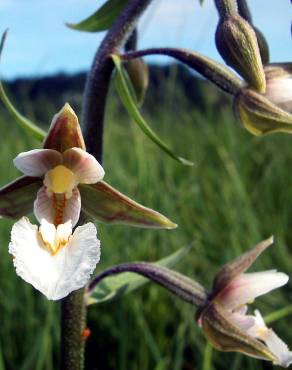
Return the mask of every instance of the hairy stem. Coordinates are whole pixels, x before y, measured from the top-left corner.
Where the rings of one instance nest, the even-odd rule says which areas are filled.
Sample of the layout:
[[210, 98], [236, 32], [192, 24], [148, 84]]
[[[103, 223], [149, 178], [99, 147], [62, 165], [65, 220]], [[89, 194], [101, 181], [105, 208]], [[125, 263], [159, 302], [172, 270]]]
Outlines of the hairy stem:
[[96, 276], [88, 286], [87, 293], [90, 294], [94, 289], [97, 284], [107, 277], [126, 272], [131, 272], [145, 277], [151, 280], [165, 288], [181, 299], [193, 305], [202, 306], [207, 302], [207, 292], [199, 283], [175, 271], [162, 266], [158, 266], [154, 264], [142, 262], [136, 262], [134, 263], [126, 263], [114, 266], [113, 266]]
[[84, 350], [85, 342], [82, 334], [86, 324], [86, 310], [84, 302], [84, 288], [70, 294], [70, 295], [62, 300], [61, 309], [61, 351], [62, 355], [61, 362], [61, 370], [82, 370], [84, 365]]
[[102, 157], [102, 142], [104, 115], [107, 95], [111, 76], [113, 69], [113, 63], [110, 56], [126, 42], [127, 38], [135, 28], [138, 19], [151, 1], [152, 0], [133, 0], [128, 3], [107, 34], [100, 46], [94, 58], [92, 66], [87, 78], [85, 89], [83, 105], [82, 121], [84, 132], [85, 140], [89, 152], [93, 155], [100, 161]]

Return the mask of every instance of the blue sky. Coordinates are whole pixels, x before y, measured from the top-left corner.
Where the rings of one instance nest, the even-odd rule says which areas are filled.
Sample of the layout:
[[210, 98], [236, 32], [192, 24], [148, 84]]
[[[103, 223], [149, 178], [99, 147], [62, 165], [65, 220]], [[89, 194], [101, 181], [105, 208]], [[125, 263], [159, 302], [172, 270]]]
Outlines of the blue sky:
[[[78, 22], [94, 12], [104, 1], [98, 0], [51, 0], [47, 1], [33, 0], [0, 0], [0, 24], [3, 30], [8, 26], [10, 30], [1, 62], [1, 77], [9, 79], [22, 76], [39, 76], [61, 72], [73, 73], [89, 68], [96, 49], [104, 34], [93, 34], [78, 32], [66, 28], [65, 22]], [[140, 37], [140, 47], [144, 48], [154, 46], [178, 46], [193, 49], [221, 61], [214, 44], [214, 33], [218, 17], [212, 0], [205, 0], [201, 7], [198, 0], [155, 0], [140, 21], [139, 27]], [[292, 16], [292, 8], [290, 0], [249, 0], [255, 23], [265, 34], [270, 45], [272, 61], [291, 61], [291, 41], [290, 27]], [[168, 60], [159, 58], [154, 60], [159, 62]]]

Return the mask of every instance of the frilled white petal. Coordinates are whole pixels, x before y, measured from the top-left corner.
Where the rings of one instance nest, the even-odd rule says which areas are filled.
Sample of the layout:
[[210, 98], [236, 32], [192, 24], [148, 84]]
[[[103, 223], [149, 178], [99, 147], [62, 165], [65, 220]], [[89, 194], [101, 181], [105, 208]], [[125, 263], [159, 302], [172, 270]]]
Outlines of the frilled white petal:
[[289, 278], [286, 274], [278, 272], [275, 270], [266, 271], [253, 273], [248, 273], [242, 274], [235, 278], [220, 294], [217, 298], [224, 307], [232, 310], [243, 305], [252, 301], [257, 297], [267, 293], [270, 291], [282, 286], [286, 284]]
[[101, 181], [104, 176], [104, 171], [102, 167], [96, 159], [91, 155], [85, 151], [79, 148], [72, 148], [67, 150], [63, 154], [63, 164], [71, 170], [74, 174], [78, 183], [83, 183], [88, 184], [95, 183]]
[[56, 205], [54, 205], [54, 199], [63, 197], [64, 201], [63, 205], [63, 216], [61, 222], [64, 223], [71, 220], [73, 228], [77, 223], [79, 218], [81, 207], [81, 199], [79, 191], [77, 188], [73, 189], [72, 196], [68, 199], [66, 199], [64, 194], [62, 195], [53, 195], [49, 197], [47, 194], [46, 187], [44, 186], [40, 188], [37, 194], [37, 197], [34, 203], [34, 213], [38, 221], [41, 223], [42, 219], [44, 219], [50, 223], [54, 223], [56, 212]]
[[62, 155], [57, 151], [50, 149], [37, 149], [21, 153], [14, 159], [14, 165], [22, 172], [27, 176], [36, 177], [41, 177], [49, 170], [60, 164], [62, 160]]
[[[16, 269], [17, 274], [45, 295], [48, 299], [55, 300], [60, 299], [66, 296], [71, 292], [84, 286], [88, 283], [89, 278], [100, 258], [100, 243], [96, 236], [96, 227], [91, 223], [78, 227], [70, 238], [68, 244], [62, 248], [54, 255], [45, 247], [39, 232], [37, 226], [31, 224], [27, 218], [23, 218], [14, 224], [11, 235], [11, 241], [9, 245], [9, 253], [14, 256], [13, 262]], [[58, 236], [67, 234], [67, 225], [63, 230], [59, 230]], [[47, 233], [50, 228], [46, 228]]]
[[73, 291], [85, 286], [87, 283], [96, 266], [100, 259], [100, 242], [96, 236], [97, 231], [93, 223], [87, 223], [87, 224], [77, 227], [74, 232], [73, 236], [69, 242], [68, 247], [63, 249], [66, 254], [64, 260], [62, 278], [58, 283], [55, 292], [55, 299], [61, 298]]
[[254, 325], [246, 332], [250, 335], [258, 339], [262, 340], [273, 354], [278, 358], [278, 362], [276, 364], [284, 367], [288, 367], [292, 362], [292, 353], [289, 349], [287, 345], [280, 339], [272, 329], [267, 328], [261, 315], [259, 311], [256, 309], [254, 318], [255, 320]]

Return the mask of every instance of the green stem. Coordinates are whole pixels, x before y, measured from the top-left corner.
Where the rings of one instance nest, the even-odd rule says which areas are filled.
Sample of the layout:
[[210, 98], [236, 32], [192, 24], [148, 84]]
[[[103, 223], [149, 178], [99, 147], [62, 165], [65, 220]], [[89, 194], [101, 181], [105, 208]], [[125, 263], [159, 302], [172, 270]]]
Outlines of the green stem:
[[289, 305], [279, 310], [275, 311], [270, 314], [266, 316], [265, 316], [264, 320], [266, 324], [269, 324], [285, 317], [292, 314], [292, 305]]
[[70, 294], [70, 295], [62, 300], [61, 309], [61, 320], [62, 324], [61, 331], [61, 341], [62, 345], [61, 350], [62, 355], [61, 364], [61, 370], [82, 370], [84, 367], [84, 353], [85, 341], [82, 335], [86, 325], [86, 310], [84, 300], [84, 288]]
[[204, 352], [203, 363], [202, 370], [211, 370], [212, 366], [212, 357], [213, 349], [210, 343], [208, 341], [205, 346]]

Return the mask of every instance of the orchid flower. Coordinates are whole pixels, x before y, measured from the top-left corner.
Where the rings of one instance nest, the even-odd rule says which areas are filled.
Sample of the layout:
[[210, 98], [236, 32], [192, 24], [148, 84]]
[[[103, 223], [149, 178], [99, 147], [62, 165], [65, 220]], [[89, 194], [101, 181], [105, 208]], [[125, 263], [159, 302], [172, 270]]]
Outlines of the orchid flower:
[[[86, 285], [100, 258], [100, 243], [96, 236], [97, 232], [94, 224], [90, 222], [76, 228], [72, 235], [72, 230], [79, 220], [82, 202], [85, 218], [97, 219], [110, 222], [118, 222], [147, 227], [172, 228], [176, 226], [164, 216], [133, 201], [103, 182], [99, 185], [104, 175], [104, 170], [94, 157], [87, 153], [77, 117], [70, 106], [66, 104], [62, 110], [54, 117], [48, 134], [44, 141], [43, 148], [21, 153], [15, 158], [14, 163], [17, 168], [23, 172], [25, 176], [18, 179], [0, 190], [0, 214], [10, 217], [17, 218], [21, 217], [12, 228], [9, 252], [13, 257], [13, 261], [17, 274], [27, 282], [31, 284], [48, 298], [54, 300], [63, 298], [73, 291]], [[40, 226], [32, 225], [24, 215], [30, 212], [32, 208]]]
[[[34, 177], [39, 177], [43, 179], [43, 185], [39, 190], [34, 205], [34, 214], [40, 223], [43, 218], [53, 224], [57, 225], [71, 220], [73, 228], [75, 226], [79, 218], [81, 207], [80, 193], [77, 187], [79, 183], [89, 184], [96, 183], [102, 179], [104, 175], [104, 170], [94, 157], [85, 151], [85, 147], [81, 141], [82, 148], [75, 147], [67, 149], [63, 152], [52, 149], [37, 149], [19, 154], [14, 160], [14, 165], [27, 176]], [[50, 131], [54, 130], [55, 125], [60, 115], [56, 115], [53, 119]], [[67, 104], [64, 109], [73, 116], [75, 114]]]
[[202, 327], [204, 332], [207, 337], [216, 348], [222, 351], [238, 351], [260, 359], [271, 360], [274, 364], [287, 367], [292, 363], [292, 353], [284, 342], [278, 337], [274, 331], [266, 326], [260, 313], [257, 309], [254, 315], [248, 314], [248, 309], [247, 304], [253, 302], [255, 298], [271, 291], [286, 284], [288, 280], [288, 276], [275, 270], [252, 273], [244, 273], [258, 256], [261, 253], [274, 241], [270, 238], [257, 245], [256, 247], [225, 266], [217, 275], [214, 281], [213, 290], [207, 302], [200, 312], [198, 322]]
[[118, 191], [102, 180], [104, 173], [103, 169], [93, 156], [87, 153], [77, 117], [70, 106], [66, 104], [60, 112], [54, 117], [48, 134], [44, 141], [43, 149], [37, 149], [22, 153], [15, 158], [14, 163], [25, 175], [0, 189], [0, 216], [18, 219], [34, 211], [35, 215], [40, 223], [43, 218], [56, 225], [71, 220], [73, 228], [77, 223], [81, 210], [85, 218], [110, 223], [119, 223], [142, 227], [171, 229], [177, 226], [167, 218], [154, 210], [144, 207]]

